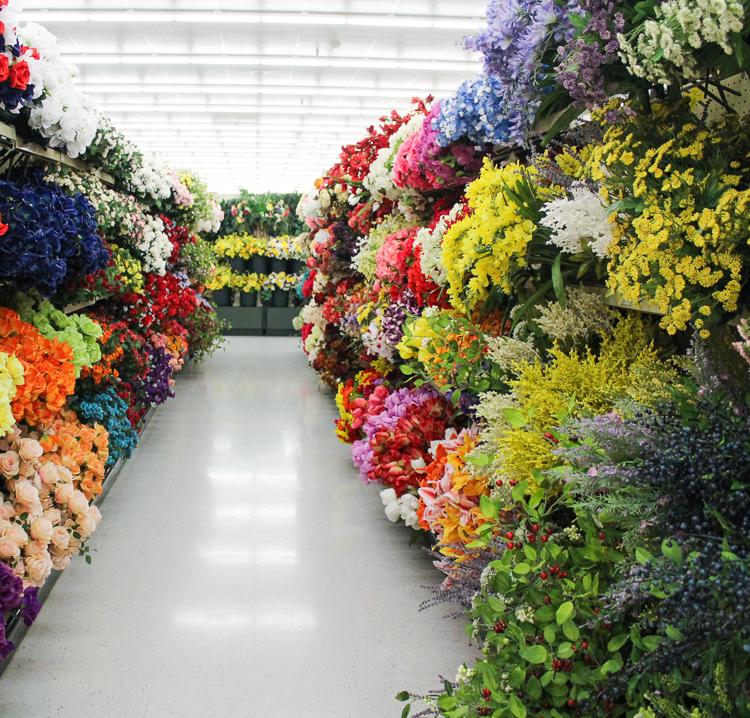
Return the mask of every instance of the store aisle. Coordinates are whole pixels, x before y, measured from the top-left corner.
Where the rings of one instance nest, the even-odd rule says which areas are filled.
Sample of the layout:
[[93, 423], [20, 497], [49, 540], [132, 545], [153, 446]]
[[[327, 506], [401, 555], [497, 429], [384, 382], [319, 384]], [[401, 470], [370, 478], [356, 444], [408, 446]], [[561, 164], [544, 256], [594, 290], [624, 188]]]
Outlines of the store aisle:
[[458, 664], [474, 655], [467, 645], [462, 622], [443, 621], [441, 607], [418, 613], [419, 603], [428, 595], [419, 585], [439, 583], [441, 576], [420, 549], [408, 547], [408, 530], [388, 523], [373, 486], [362, 487], [351, 464], [348, 448], [334, 436], [335, 405], [329, 392], [321, 390], [295, 339], [232, 337], [227, 348], [201, 366], [185, 370], [178, 379], [177, 398], [160, 407], [103, 506], [104, 519], [91, 544], [92, 566], [79, 559], [64, 573], [0, 683], [0, 716], [87, 718], [398, 718], [401, 706], [392, 697], [402, 689], [422, 691], [439, 685], [438, 674], [452, 677]]

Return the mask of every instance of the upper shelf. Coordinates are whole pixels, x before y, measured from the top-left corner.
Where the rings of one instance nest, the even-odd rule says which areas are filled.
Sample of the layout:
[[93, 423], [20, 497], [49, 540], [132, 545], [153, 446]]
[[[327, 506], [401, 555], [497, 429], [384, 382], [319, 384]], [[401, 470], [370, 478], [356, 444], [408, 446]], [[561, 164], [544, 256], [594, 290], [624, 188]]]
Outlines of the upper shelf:
[[92, 174], [109, 185], [114, 185], [114, 178], [107, 173], [92, 167], [81, 160], [71, 158], [64, 154], [52, 149], [42, 147], [34, 143], [27, 143], [18, 137], [15, 128], [0, 121], [0, 138], [5, 138], [3, 144], [19, 152], [70, 167], [75, 170]]

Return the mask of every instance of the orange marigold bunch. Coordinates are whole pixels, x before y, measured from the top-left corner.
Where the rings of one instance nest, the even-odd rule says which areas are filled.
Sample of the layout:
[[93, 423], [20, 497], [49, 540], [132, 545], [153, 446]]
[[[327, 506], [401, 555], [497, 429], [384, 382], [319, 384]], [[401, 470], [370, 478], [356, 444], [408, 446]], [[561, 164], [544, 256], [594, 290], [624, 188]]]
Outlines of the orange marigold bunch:
[[14, 355], [24, 367], [24, 383], [18, 387], [11, 405], [14, 418], [36, 427], [47, 427], [63, 406], [67, 396], [73, 393], [75, 385], [75, 372], [73, 362], [73, 351], [69, 345], [56, 339], [49, 340], [39, 333], [33, 325], [21, 321], [17, 313], [7, 308], [0, 307], [0, 351]]
[[40, 442], [48, 456], [44, 456], [47, 460], [67, 468], [73, 475], [75, 485], [90, 500], [101, 493], [105, 470], [105, 465], [109, 455], [109, 434], [103, 426], [97, 423], [92, 426], [81, 422], [73, 410], [63, 410], [53, 420], [49, 431]]

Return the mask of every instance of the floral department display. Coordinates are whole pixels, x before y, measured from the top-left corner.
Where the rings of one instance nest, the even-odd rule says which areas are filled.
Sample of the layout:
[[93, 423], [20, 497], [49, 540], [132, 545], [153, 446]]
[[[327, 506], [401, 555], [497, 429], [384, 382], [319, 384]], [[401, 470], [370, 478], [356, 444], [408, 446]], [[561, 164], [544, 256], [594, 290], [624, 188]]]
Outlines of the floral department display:
[[[212, 298], [217, 306], [230, 306], [232, 302], [232, 289], [239, 293], [241, 306], [256, 307], [259, 293], [262, 304], [277, 307], [287, 307], [289, 303], [289, 292], [302, 286], [307, 275], [303, 271], [308, 252], [305, 237], [288, 235], [267, 237], [255, 236], [245, 232], [219, 236], [213, 245], [217, 256], [221, 262], [208, 285], [212, 292]], [[293, 294], [293, 302], [298, 299]]]
[[581, 718], [721, 718], [750, 715], [750, 547], [747, 538], [750, 379], [747, 361], [747, 279], [748, 119], [732, 113], [722, 81], [748, 64], [744, 8], [730, 4], [590, 2], [561, 5], [492, 1], [486, 27], [465, 42], [485, 55], [483, 74], [437, 102], [415, 100], [411, 113], [386, 115], [323, 176], [297, 206], [311, 251], [298, 324], [309, 363], [336, 393], [336, 435], [349, 445], [362, 482], [379, 484], [385, 516], [430, 540], [435, 563], [447, 576], [424, 606], [458, 602], [483, 657], [432, 692], [402, 692], [403, 716]]
[[[14, 0], [0, 7], [0, 25], [3, 35], [2, 119], [14, 126], [19, 137], [89, 161], [88, 170], [72, 169], [63, 163], [48, 164], [27, 151], [16, 163], [5, 164], [0, 182], [0, 420], [0, 606], [0, 660], [11, 654], [15, 646], [7, 633], [20, 621], [30, 626], [40, 610], [39, 590], [54, 572], [66, 569], [75, 553], [90, 559], [86, 543], [102, 518], [96, 503], [111, 468], [134, 451], [147, 410], [174, 395], [174, 376], [188, 358], [199, 361], [212, 353], [221, 341], [221, 325], [202, 293], [216, 269], [215, 252], [196, 232], [215, 233], [223, 217], [219, 206], [197, 176], [151, 163], [101, 116], [74, 83], [75, 68], [62, 60], [54, 36], [35, 23], [20, 27]], [[93, 172], [91, 164], [107, 171], [113, 179]]]

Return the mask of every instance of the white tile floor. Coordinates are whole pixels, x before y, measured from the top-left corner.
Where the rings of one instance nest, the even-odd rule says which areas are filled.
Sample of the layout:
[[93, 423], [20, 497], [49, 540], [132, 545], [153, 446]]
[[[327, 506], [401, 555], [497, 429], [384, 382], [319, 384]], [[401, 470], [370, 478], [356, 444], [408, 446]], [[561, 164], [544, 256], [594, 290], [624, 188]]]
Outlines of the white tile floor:
[[467, 645], [462, 622], [443, 621], [441, 607], [418, 614], [419, 603], [428, 595], [419, 585], [439, 583], [441, 576], [421, 549], [408, 547], [408, 532], [386, 520], [374, 486], [364, 487], [357, 479], [348, 448], [334, 437], [335, 406], [331, 394], [321, 390], [295, 338], [232, 337], [226, 349], [201, 366], [185, 370], [177, 380], [177, 397], [159, 409], [103, 506], [104, 519], [92, 542], [93, 564], [75, 561], [62, 577], [0, 682], [0, 717], [83, 718], [397, 718], [402, 707], [392, 696], [405, 689], [423, 692], [438, 685], [437, 675], [454, 676], [457, 665], [475, 655]]

